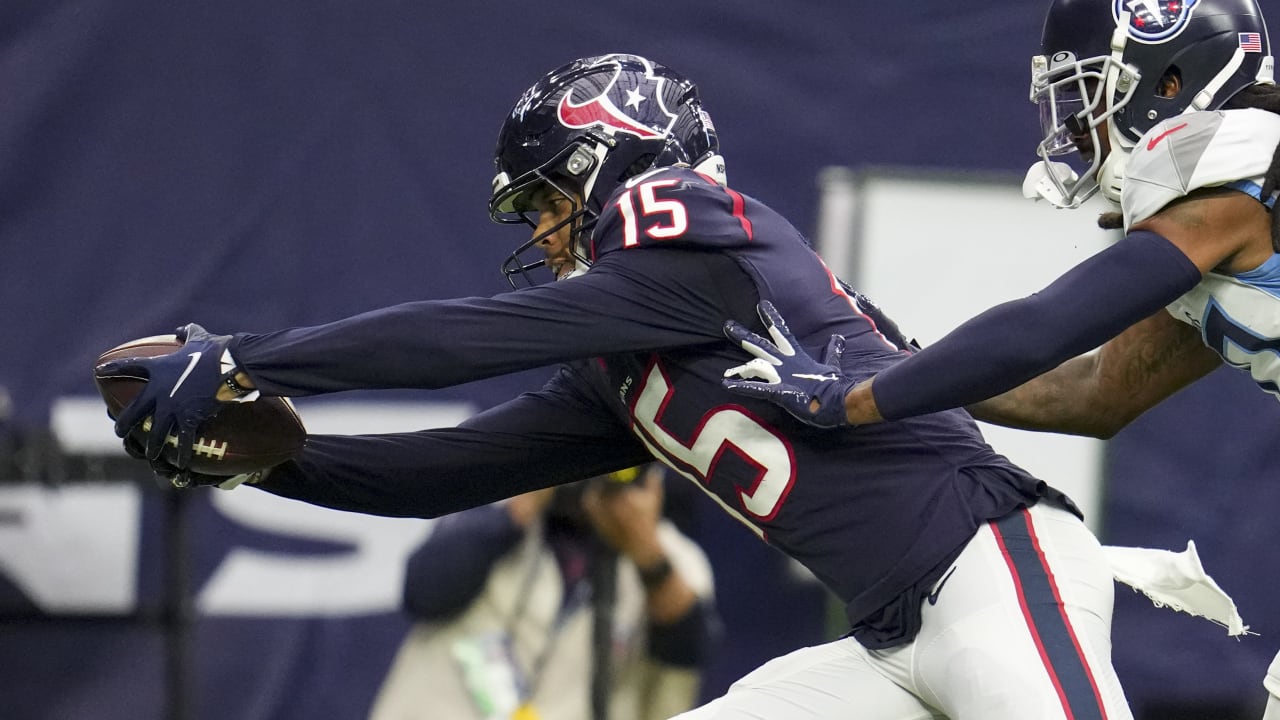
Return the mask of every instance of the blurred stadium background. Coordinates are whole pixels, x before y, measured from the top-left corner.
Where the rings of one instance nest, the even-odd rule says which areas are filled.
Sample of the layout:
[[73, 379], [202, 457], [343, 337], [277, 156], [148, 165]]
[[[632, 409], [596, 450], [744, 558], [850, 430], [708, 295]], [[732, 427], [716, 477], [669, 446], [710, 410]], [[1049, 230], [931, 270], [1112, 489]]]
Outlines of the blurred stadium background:
[[[486, 212], [495, 132], [519, 93], [545, 71], [575, 57], [612, 51], [643, 53], [694, 78], [718, 127], [732, 185], [782, 212], [925, 343], [973, 311], [1029, 291], [1106, 240], [1085, 210], [1068, 216], [1021, 202], [1016, 189], [1038, 139], [1036, 113], [1027, 100], [1029, 58], [1036, 50], [1044, 2], [812, 2], [486, 3], [177, 1], [9, 0], [0, 4], [0, 616], [0, 718], [22, 720], [362, 718], [408, 623], [397, 613], [400, 564], [428, 523], [357, 517], [289, 503], [252, 491], [169, 494], [119, 454], [89, 377], [92, 361], [105, 347], [195, 321], [222, 332], [318, 323], [398, 301], [503, 292], [497, 265], [523, 234], [489, 224]], [[1105, 542], [1182, 549], [1189, 537], [1258, 636], [1234, 641], [1213, 624], [1163, 611], [1120, 589], [1114, 631], [1116, 663], [1140, 718], [1259, 717], [1262, 673], [1280, 643], [1280, 526], [1280, 409], [1241, 378], [1219, 371], [1106, 442], [998, 437], [995, 444], [1080, 496]], [[713, 558], [726, 636], [706, 679], [708, 698], [769, 657], [837, 634], [823, 591], [705, 501], [693, 510], [696, 533]], [[533, 372], [438, 392], [355, 395], [301, 405], [311, 429], [358, 431], [448, 424], [540, 382]]]

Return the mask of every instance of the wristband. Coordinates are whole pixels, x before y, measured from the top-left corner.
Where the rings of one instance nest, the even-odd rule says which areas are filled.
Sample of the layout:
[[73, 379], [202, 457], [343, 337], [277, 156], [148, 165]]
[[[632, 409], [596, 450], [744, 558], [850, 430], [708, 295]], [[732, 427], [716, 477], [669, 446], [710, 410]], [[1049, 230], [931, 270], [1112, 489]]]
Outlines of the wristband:
[[253, 392], [253, 388], [249, 388], [245, 387], [236, 381], [234, 372], [227, 375], [224, 382], [225, 386], [238, 397], [242, 397]]
[[665, 582], [672, 574], [674, 570], [669, 560], [664, 556], [656, 563], [649, 567], [637, 567], [640, 579], [643, 586], [646, 590], [651, 591], [655, 589]]

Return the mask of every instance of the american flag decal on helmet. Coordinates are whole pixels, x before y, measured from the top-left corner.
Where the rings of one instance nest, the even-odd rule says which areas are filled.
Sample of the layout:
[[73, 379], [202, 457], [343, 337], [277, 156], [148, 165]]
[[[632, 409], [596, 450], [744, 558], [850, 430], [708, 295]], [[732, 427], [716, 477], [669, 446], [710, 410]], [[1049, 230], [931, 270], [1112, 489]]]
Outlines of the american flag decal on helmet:
[[1238, 33], [1239, 46], [1242, 51], [1247, 52], [1262, 53], [1262, 48], [1261, 37], [1260, 33], [1251, 32], [1245, 33]]

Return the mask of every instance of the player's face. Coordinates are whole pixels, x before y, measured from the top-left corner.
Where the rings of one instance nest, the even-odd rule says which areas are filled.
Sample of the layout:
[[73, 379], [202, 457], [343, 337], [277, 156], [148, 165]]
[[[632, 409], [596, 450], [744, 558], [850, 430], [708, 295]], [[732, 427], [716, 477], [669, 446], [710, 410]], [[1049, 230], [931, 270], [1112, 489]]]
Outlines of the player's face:
[[537, 221], [533, 233], [535, 238], [541, 237], [537, 245], [546, 254], [546, 264], [553, 272], [557, 280], [563, 279], [576, 269], [576, 264], [572, 252], [572, 230], [576, 222], [575, 214], [580, 202], [577, 197], [570, 197], [548, 186], [544, 187], [533, 194], [531, 201], [532, 208], [537, 214]]
[[[1100, 160], [1105, 160], [1110, 151], [1109, 135], [1104, 117], [1107, 111], [1106, 103], [1099, 103], [1093, 110], [1092, 114], [1097, 127], [1097, 134], [1091, 133], [1085, 128], [1082, 133], [1072, 135], [1083, 161], [1091, 163], [1095, 156]], [[1096, 79], [1088, 79], [1085, 83], [1089, 97], [1096, 97], [1102, 83]], [[1098, 147], [1093, 145], [1096, 136]]]

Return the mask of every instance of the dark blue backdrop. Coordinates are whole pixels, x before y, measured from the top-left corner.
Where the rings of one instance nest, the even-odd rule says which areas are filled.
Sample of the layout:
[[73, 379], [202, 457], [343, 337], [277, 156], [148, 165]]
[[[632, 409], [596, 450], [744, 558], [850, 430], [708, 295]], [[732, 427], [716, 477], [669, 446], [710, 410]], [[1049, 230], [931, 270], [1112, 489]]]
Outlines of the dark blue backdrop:
[[[10, 392], [19, 429], [45, 428], [51, 397], [94, 394], [87, 370], [102, 348], [195, 320], [216, 331], [253, 330], [320, 322], [403, 300], [498, 292], [506, 287], [495, 268], [522, 233], [490, 225], [485, 212], [496, 128], [519, 93], [543, 72], [571, 58], [612, 50], [643, 53], [695, 77], [719, 129], [733, 185], [774, 205], [805, 231], [815, 226], [815, 176], [824, 165], [903, 166], [1021, 172], [1037, 140], [1035, 110], [1027, 101], [1028, 61], [1036, 46], [1043, 2], [706, 2], [416, 3], [397, 0], [223, 1], [6, 0], [0, 7], [0, 381]], [[1116, 657], [1136, 705], [1173, 694], [1260, 702], [1259, 680], [1280, 636], [1272, 548], [1280, 538], [1266, 509], [1276, 507], [1277, 407], [1238, 378], [1216, 376], [1135, 424], [1111, 444], [1106, 533], [1110, 541], [1178, 548], [1194, 535], [1209, 566], [1262, 637], [1230, 642], [1212, 626], [1148, 610], [1123, 592], [1117, 614]], [[308, 622], [273, 624], [271, 632], [249, 621], [201, 629], [203, 662], [240, 667], [276, 697], [270, 717], [356, 716], [384, 668], [398, 628], [370, 630], [357, 622], [314, 634]], [[33, 717], [85, 717], [38, 698], [59, 692], [56, 675], [76, 666], [95, 718], [152, 716], [160, 701], [136, 691], [161, 672], [156, 641], [147, 633], [123, 642], [117, 628], [43, 627], [2, 630], [0, 707], [26, 707]], [[770, 592], [772, 555], [716, 517], [707, 517], [705, 541], [717, 556], [732, 648], [711, 678], [713, 692], [766, 656], [822, 637], [821, 596]], [[490, 406], [537, 381], [532, 373], [431, 394]], [[315, 668], [259, 670], [271, 657], [259, 645], [311, 642]], [[201, 717], [234, 717], [245, 692], [204, 687]], [[115, 679], [133, 672], [127, 693]]]

